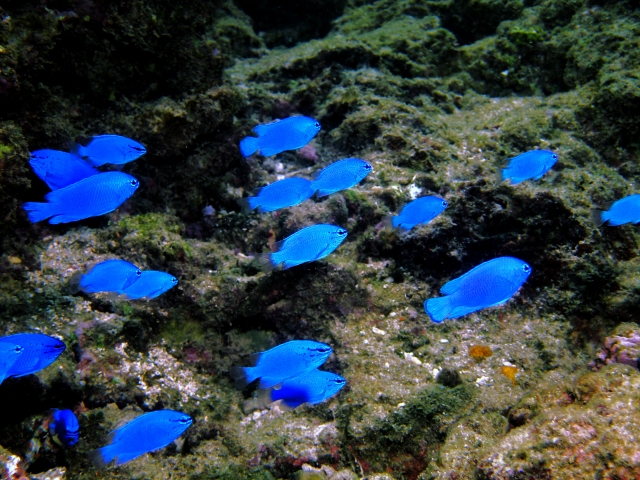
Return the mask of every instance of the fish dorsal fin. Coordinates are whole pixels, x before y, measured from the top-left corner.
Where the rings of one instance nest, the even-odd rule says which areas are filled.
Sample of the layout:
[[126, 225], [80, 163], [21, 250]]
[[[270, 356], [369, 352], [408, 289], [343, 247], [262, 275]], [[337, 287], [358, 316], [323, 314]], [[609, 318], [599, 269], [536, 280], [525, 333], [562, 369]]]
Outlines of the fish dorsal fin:
[[272, 252], [279, 252], [282, 248], [283, 247], [285, 242], [288, 239], [284, 239], [274, 243]]
[[485, 263], [477, 266], [471, 270], [457, 278], [452, 280], [448, 282], [440, 288], [440, 293], [444, 295], [449, 295], [453, 293], [458, 290], [460, 286], [464, 279], [483, 267], [485, 266]]
[[253, 130], [258, 136], [262, 136], [267, 133], [272, 126], [280, 122], [281, 121], [280, 119], [276, 119], [271, 122], [254, 127]]
[[258, 365], [261, 357], [264, 352], [258, 352], [251, 354], [248, 361], [250, 367], [254, 367]]

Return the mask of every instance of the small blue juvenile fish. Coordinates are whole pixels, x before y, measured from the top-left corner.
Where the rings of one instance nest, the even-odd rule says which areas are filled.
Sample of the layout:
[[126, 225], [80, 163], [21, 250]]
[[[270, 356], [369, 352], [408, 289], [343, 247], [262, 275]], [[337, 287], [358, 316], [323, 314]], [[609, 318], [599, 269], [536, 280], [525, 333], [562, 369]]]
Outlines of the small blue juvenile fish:
[[274, 386], [286, 379], [316, 369], [324, 363], [332, 352], [332, 348], [326, 344], [308, 340], [293, 340], [277, 346], [269, 350], [253, 354], [250, 359], [255, 366], [251, 367], [233, 367], [230, 372], [235, 381], [238, 388], [242, 388], [259, 378], [259, 388], [266, 388]]
[[599, 226], [606, 223], [610, 226], [618, 226], [628, 223], [632, 223], [636, 224], [640, 222], [640, 194], [634, 194], [621, 199], [611, 204], [607, 210], [592, 210], [592, 218], [595, 224]]
[[528, 179], [538, 180], [558, 161], [558, 155], [550, 150], [540, 150], [533, 150], [522, 154], [511, 159], [507, 168], [499, 170], [497, 179], [499, 183], [510, 178], [512, 186]]
[[71, 410], [65, 409], [66, 410], [53, 409], [49, 423], [49, 431], [53, 440], [61, 446], [66, 447], [70, 447], [76, 444], [78, 440], [80, 427], [76, 416]]
[[175, 277], [167, 273], [158, 271], [142, 271], [140, 277], [130, 286], [119, 291], [118, 293], [123, 294], [127, 300], [146, 299], [152, 299], [157, 297], [177, 285], [179, 281]]
[[316, 192], [312, 187], [312, 182], [306, 179], [293, 177], [275, 182], [259, 189], [254, 192], [254, 196], [243, 198], [237, 201], [245, 213], [247, 213], [257, 208], [259, 213], [264, 213], [299, 204], [311, 197]]
[[123, 260], [106, 260], [95, 265], [85, 274], [77, 274], [71, 280], [70, 284], [73, 292], [82, 291], [86, 293], [107, 292], [116, 292], [126, 289], [134, 283], [140, 278], [142, 273], [140, 269], [135, 265]]
[[348, 233], [345, 229], [333, 225], [319, 224], [304, 228], [275, 244], [276, 252], [261, 255], [260, 260], [264, 271], [268, 271], [281, 266], [286, 269], [308, 262], [318, 260], [325, 257], [335, 250], [345, 239]]
[[293, 150], [301, 148], [311, 141], [312, 138], [320, 131], [321, 127], [319, 122], [313, 118], [302, 116], [295, 116], [280, 120], [276, 120], [270, 123], [256, 126], [253, 130], [259, 137], [246, 137], [240, 141], [240, 149], [243, 156], [248, 157], [259, 150], [260, 155], [267, 157], [272, 156], [287, 150]]
[[[0, 338], [0, 354], [3, 358], [10, 357], [9, 362], [0, 360], [0, 366], [4, 371], [0, 370], [0, 378], [19, 377], [34, 373], [45, 368], [55, 361], [66, 349], [66, 345], [61, 341], [55, 338], [43, 334], [31, 333], [23, 333], [6, 336]], [[12, 357], [18, 353], [17, 358]]]
[[424, 309], [433, 322], [439, 323], [448, 318], [457, 318], [484, 308], [500, 305], [508, 301], [526, 280], [531, 272], [531, 266], [519, 259], [511, 257], [500, 257], [483, 263], [461, 276], [447, 283], [441, 288], [440, 293], [448, 296], [429, 299], [424, 302]]
[[383, 219], [383, 223], [393, 228], [398, 228], [403, 231], [407, 231], [419, 224], [428, 223], [440, 214], [447, 208], [448, 204], [445, 200], [436, 196], [426, 196], [418, 198], [404, 206], [399, 214], [395, 216], [391, 215], [387, 216]]
[[65, 152], [54, 150], [45, 149], [31, 152], [30, 164], [35, 174], [47, 184], [51, 190], [56, 190], [68, 186], [88, 177], [101, 173], [89, 164], [76, 156]]
[[93, 165], [97, 167], [106, 164], [114, 164], [121, 165], [135, 160], [146, 153], [145, 147], [139, 143], [131, 139], [117, 135], [101, 135], [92, 137], [79, 137], [72, 149], [72, 153]]
[[316, 191], [316, 195], [318, 198], [326, 196], [336, 192], [350, 188], [356, 185], [372, 171], [372, 166], [366, 161], [356, 158], [347, 158], [333, 163], [318, 172], [313, 181], [313, 187]]
[[316, 405], [336, 395], [346, 384], [346, 380], [342, 377], [333, 373], [324, 371], [314, 370], [304, 374], [284, 380], [279, 388], [270, 388], [263, 392], [258, 391], [258, 402], [265, 406], [270, 403], [281, 400], [283, 405], [289, 409], [293, 409], [303, 404], [307, 403], [311, 405]]
[[52, 224], [67, 223], [105, 214], [114, 210], [133, 194], [139, 185], [138, 180], [131, 176], [120, 172], [107, 172], [95, 175], [63, 188], [48, 193], [45, 197], [48, 203], [27, 202], [22, 206], [28, 213], [30, 221], [34, 223], [50, 218], [48, 223]]
[[192, 424], [192, 418], [185, 413], [169, 410], [160, 410], [144, 414], [110, 433], [107, 438], [108, 445], [88, 453], [89, 458], [97, 468], [103, 468], [114, 460], [116, 467], [147, 453], [160, 449], [168, 445], [182, 435], [187, 428]]

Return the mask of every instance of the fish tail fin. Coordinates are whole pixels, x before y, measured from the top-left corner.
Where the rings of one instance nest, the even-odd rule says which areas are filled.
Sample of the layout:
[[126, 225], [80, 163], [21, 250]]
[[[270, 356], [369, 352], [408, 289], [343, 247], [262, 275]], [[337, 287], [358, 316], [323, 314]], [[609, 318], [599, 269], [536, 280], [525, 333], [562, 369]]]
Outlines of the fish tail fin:
[[258, 375], [256, 371], [255, 367], [230, 367], [229, 373], [233, 379], [235, 387], [239, 389], [243, 389], [258, 378]]
[[29, 220], [33, 223], [36, 223], [45, 220], [55, 214], [51, 210], [51, 203], [28, 202], [23, 205], [23, 209], [28, 213]]
[[257, 389], [257, 396], [247, 400], [243, 404], [243, 410], [245, 414], [247, 414], [255, 410], [261, 410], [265, 408], [275, 401], [272, 399], [272, 395], [273, 388], [268, 388], [264, 389]]
[[503, 182], [507, 178], [506, 175], [506, 170], [508, 169], [504, 169], [500, 168], [496, 173], [496, 177], [495, 177], [497, 185]]
[[274, 262], [273, 255], [272, 253], [264, 253], [266, 254], [261, 254], [256, 257], [256, 261], [260, 269], [264, 272], [269, 272], [277, 268], [278, 264]]
[[609, 220], [608, 216], [607, 215], [607, 211], [598, 209], [592, 209], [591, 212], [591, 219], [595, 226], [598, 227], [602, 225]]
[[260, 147], [259, 142], [259, 138], [248, 136], [241, 140], [239, 145], [241, 153], [245, 158], [249, 156], [258, 151]]
[[448, 317], [451, 312], [452, 308], [449, 297], [445, 296], [443, 297], [427, 299], [424, 303], [424, 307], [425, 311], [429, 316], [432, 321], [436, 323], [440, 323]]
[[237, 200], [238, 205], [241, 207], [243, 213], [247, 214], [254, 210], [257, 206], [257, 204], [256, 197], [244, 197]]
[[116, 458], [117, 454], [117, 450], [111, 445], [108, 445], [101, 448], [88, 452], [87, 455], [88, 459], [92, 462], [95, 468], [101, 469], [105, 468], [108, 464]]
[[385, 215], [382, 219], [381, 223], [384, 228], [394, 229], [397, 226], [394, 223], [396, 217], [392, 215]]
[[81, 285], [82, 278], [84, 274], [81, 272], [75, 272], [77, 273], [73, 274], [69, 281], [68, 285], [68, 289], [71, 294], [73, 294], [77, 293], [82, 290]]

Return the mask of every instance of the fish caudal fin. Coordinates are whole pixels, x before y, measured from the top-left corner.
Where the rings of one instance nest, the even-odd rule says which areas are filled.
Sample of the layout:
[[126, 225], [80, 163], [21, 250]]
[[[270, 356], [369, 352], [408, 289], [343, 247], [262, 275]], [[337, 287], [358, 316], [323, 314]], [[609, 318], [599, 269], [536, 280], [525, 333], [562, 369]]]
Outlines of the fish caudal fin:
[[508, 169], [498, 169], [498, 170], [495, 177], [497, 185], [503, 182], [504, 182], [507, 177], [506, 176], [506, 170]]
[[243, 213], [247, 214], [254, 210], [255, 209], [257, 205], [256, 204], [255, 197], [244, 197], [237, 200], [238, 205], [241, 207]]
[[47, 203], [28, 202], [23, 205], [24, 210], [28, 213], [29, 220], [33, 223], [36, 223], [45, 220], [55, 214], [51, 210], [51, 204]]
[[608, 220], [605, 216], [606, 211], [601, 210], [597, 209], [592, 209], [591, 212], [591, 219], [595, 226], [598, 227], [602, 225]]
[[256, 261], [261, 271], [265, 272], [269, 272], [275, 269], [278, 265], [274, 263], [273, 258], [271, 253], [267, 253], [265, 254], [261, 254], [256, 257]]
[[395, 228], [394, 223], [395, 216], [391, 215], [385, 215], [382, 219], [381, 223], [384, 228], [394, 229]]
[[257, 396], [247, 400], [243, 404], [243, 412], [246, 414], [250, 413], [251, 411], [264, 409], [274, 402], [271, 395], [273, 388], [267, 388], [265, 389], [257, 389]]
[[106, 467], [111, 461], [113, 461], [117, 454], [117, 452], [111, 444], [106, 446], [89, 452], [87, 454], [88, 459], [92, 462], [95, 468], [102, 469]]
[[436, 323], [440, 323], [448, 317], [452, 309], [449, 297], [442, 297], [429, 299], [424, 302], [424, 307], [425, 311], [429, 316], [432, 321]]
[[82, 272], [75, 272], [77, 273], [73, 274], [69, 281], [68, 285], [68, 289], [71, 294], [74, 294], [82, 290], [81, 285], [83, 274]]
[[231, 367], [229, 371], [230, 376], [232, 377], [234, 381], [235, 387], [239, 389], [243, 389], [249, 384], [256, 380], [258, 377], [254, 367]]
[[245, 158], [253, 154], [260, 148], [259, 143], [259, 138], [253, 137], [248, 136], [241, 140], [239, 145], [241, 153]]

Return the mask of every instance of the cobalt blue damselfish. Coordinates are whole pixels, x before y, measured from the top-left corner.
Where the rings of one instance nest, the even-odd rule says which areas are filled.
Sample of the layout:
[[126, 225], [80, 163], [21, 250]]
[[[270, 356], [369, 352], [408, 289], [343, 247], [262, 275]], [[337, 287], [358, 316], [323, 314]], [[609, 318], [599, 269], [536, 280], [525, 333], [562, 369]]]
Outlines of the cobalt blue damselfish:
[[177, 278], [165, 272], [149, 270], [151, 271], [143, 271], [138, 279], [128, 287], [121, 290], [117, 293], [123, 294], [127, 300], [146, 299], [153, 299], [164, 293], [178, 284]]
[[336, 395], [346, 384], [346, 380], [342, 377], [336, 374], [325, 371], [314, 370], [304, 374], [284, 380], [278, 388], [272, 388], [268, 389], [263, 392], [258, 392], [258, 399], [262, 406], [266, 406], [266, 404], [280, 400], [285, 407], [292, 409], [304, 404], [316, 405]]
[[595, 224], [599, 226], [606, 223], [610, 226], [618, 226], [628, 223], [632, 223], [636, 224], [640, 222], [640, 194], [635, 194], [623, 198], [613, 203], [605, 210], [592, 209], [592, 218]]
[[256, 126], [253, 130], [259, 137], [246, 137], [240, 141], [240, 149], [243, 156], [247, 157], [258, 151], [263, 157], [272, 156], [287, 150], [292, 150], [301, 148], [307, 144], [320, 131], [321, 127], [319, 122], [313, 118], [302, 116], [295, 116], [280, 120], [276, 120], [270, 123]]
[[292, 177], [275, 182], [259, 189], [254, 192], [254, 196], [243, 198], [238, 201], [244, 212], [249, 212], [257, 208], [258, 212], [264, 213], [299, 204], [312, 196], [316, 192], [312, 187], [312, 182], [302, 178]]
[[367, 162], [361, 159], [355, 158], [349, 158], [337, 161], [329, 165], [316, 174], [313, 183], [313, 187], [316, 191], [316, 197], [323, 197], [342, 190], [350, 188], [356, 185], [372, 171], [372, 166]]
[[101, 262], [93, 266], [87, 273], [76, 275], [70, 281], [72, 291], [82, 291], [86, 293], [107, 292], [116, 292], [128, 288], [141, 277], [142, 272], [137, 266], [127, 261], [114, 259]]
[[308, 262], [314, 261], [325, 257], [335, 250], [346, 239], [348, 232], [344, 229], [335, 225], [319, 224], [304, 228], [275, 244], [276, 251], [272, 253], [261, 255], [260, 260], [264, 271], [268, 271], [280, 267], [287, 269]]
[[448, 205], [447, 201], [437, 196], [427, 196], [418, 198], [404, 206], [399, 214], [395, 216], [391, 215], [387, 216], [382, 220], [384, 224], [393, 228], [398, 228], [403, 231], [407, 231], [419, 224], [424, 224], [428, 223], [436, 217], [446, 209]]
[[53, 337], [47, 335], [35, 333], [23, 333], [6, 336], [0, 338], [0, 378], [3, 379], [10, 377], [21, 377], [42, 370], [52, 363], [65, 351], [66, 347], [63, 342]]
[[97, 468], [103, 468], [114, 460], [116, 467], [147, 453], [163, 448], [178, 438], [192, 423], [192, 418], [185, 413], [169, 410], [160, 410], [144, 414], [131, 421], [109, 434], [107, 438], [108, 445], [88, 453], [89, 458]]
[[117, 135], [101, 135], [90, 137], [78, 137], [75, 144], [71, 152], [96, 167], [106, 164], [116, 164], [121, 165], [135, 160], [146, 153], [145, 147], [139, 143], [129, 138]]
[[49, 224], [67, 223], [105, 214], [114, 210], [133, 194], [139, 185], [138, 180], [131, 176], [121, 172], [108, 172], [95, 175], [63, 188], [48, 193], [45, 197], [48, 203], [27, 202], [22, 206], [28, 213], [30, 221], [35, 223], [49, 218]]
[[51, 436], [55, 442], [64, 447], [69, 447], [74, 445], [78, 442], [80, 426], [76, 416], [71, 410], [66, 409], [64, 410], [54, 409], [49, 420], [49, 431]]
[[88, 177], [99, 174], [101, 172], [76, 156], [66, 152], [45, 149], [31, 152], [30, 164], [35, 174], [47, 184], [51, 190], [56, 190], [68, 186]]
[[309, 340], [293, 340], [277, 346], [269, 350], [252, 354], [251, 361], [256, 366], [248, 367], [233, 367], [230, 372], [235, 381], [238, 388], [242, 388], [259, 378], [259, 388], [266, 388], [274, 386], [286, 379], [316, 369], [324, 363], [332, 352], [332, 348], [326, 344]]
[[448, 318], [457, 318], [484, 308], [500, 305], [508, 301], [526, 280], [531, 272], [531, 267], [522, 260], [511, 257], [500, 257], [483, 263], [461, 276], [447, 283], [441, 288], [440, 293], [448, 296], [429, 299], [424, 302], [425, 310], [433, 322], [439, 323]]
[[499, 170], [497, 178], [499, 182], [509, 179], [513, 185], [517, 184], [528, 179], [538, 180], [558, 161], [558, 155], [552, 151], [539, 149], [541, 150], [533, 150], [522, 154], [511, 159], [507, 168]]

